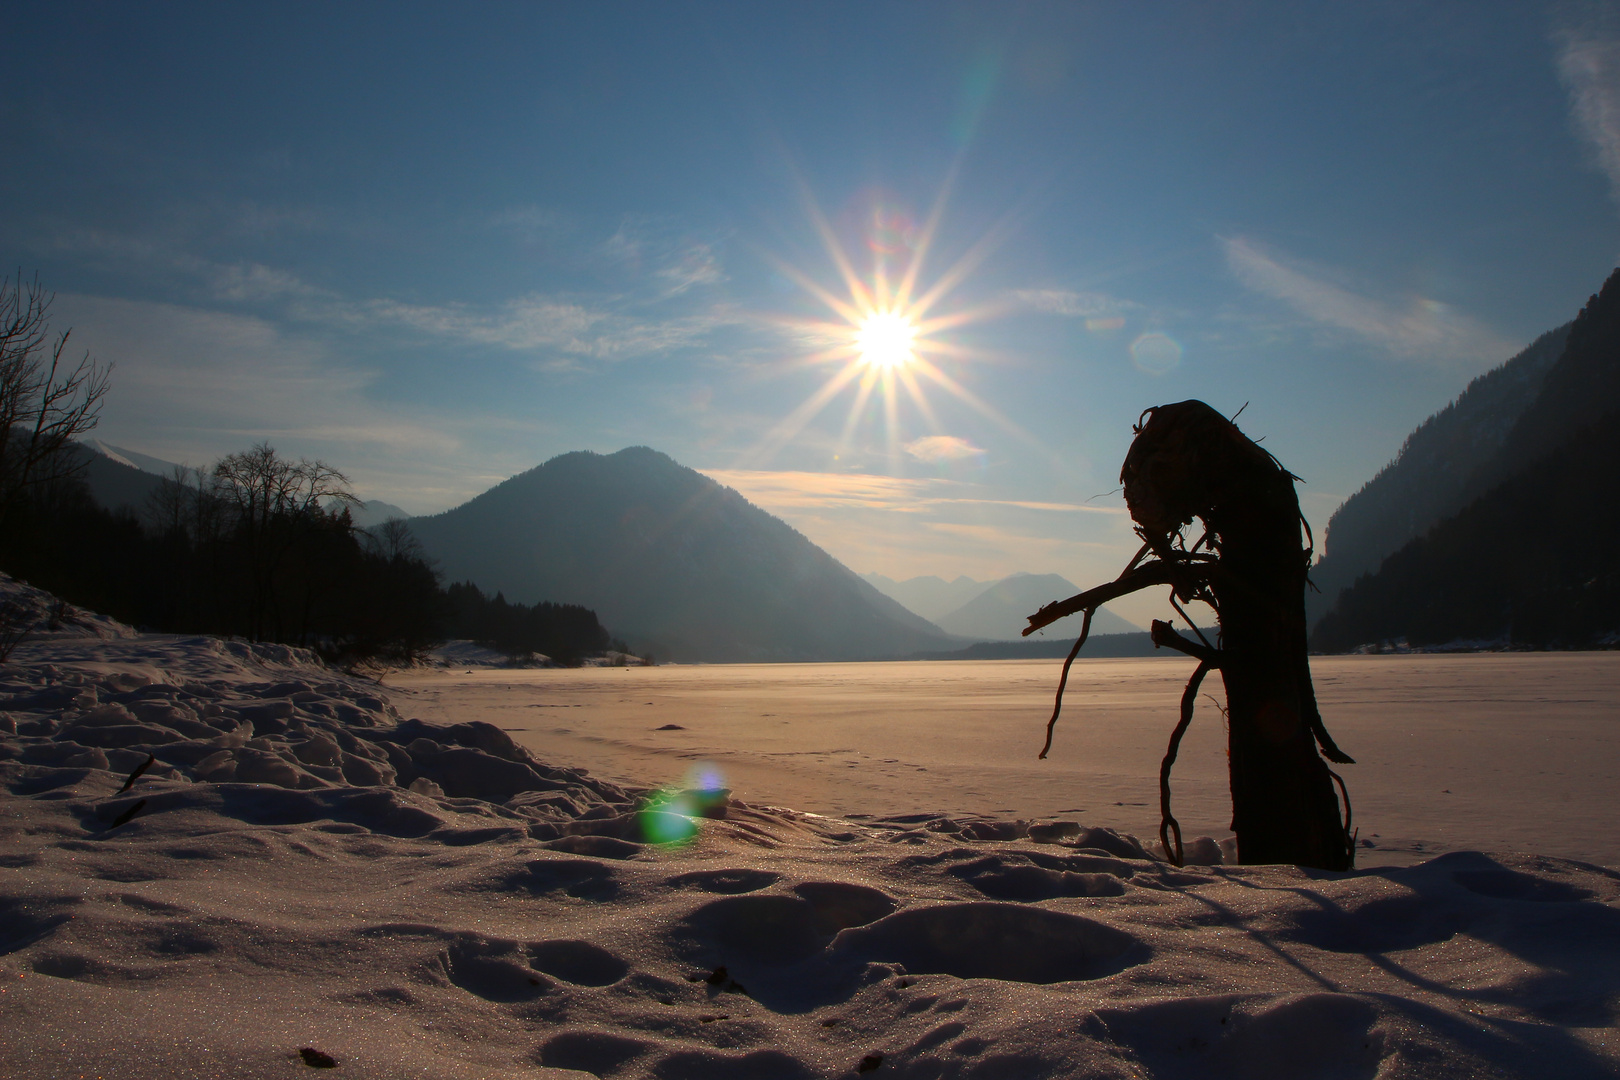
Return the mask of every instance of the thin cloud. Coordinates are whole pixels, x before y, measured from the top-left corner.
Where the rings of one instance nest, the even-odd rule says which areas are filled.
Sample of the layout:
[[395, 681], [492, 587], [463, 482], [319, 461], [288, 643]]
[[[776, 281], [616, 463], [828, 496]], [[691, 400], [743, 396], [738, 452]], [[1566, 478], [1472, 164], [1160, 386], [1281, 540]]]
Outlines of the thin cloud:
[[709, 244], [693, 243], [686, 246], [673, 261], [655, 271], [654, 275], [664, 286], [661, 298], [668, 298], [678, 295], [698, 286], [710, 286], [720, 284], [728, 279], [721, 270], [719, 260], [713, 248]]
[[112, 390], [107, 398], [97, 437], [169, 460], [199, 465], [266, 439], [288, 454], [322, 457], [348, 474], [361, 494], [422, 510], [439, 509], [466, 499], [503, 476], [487, 477], [490, 466], [521, 468], [524, 462], [506, 459], [504, 440], [491, 437], [501, 418], [436, 416], [371, 397], [379, 373], [346, 363], [320, 342], [287, 333], [262, 318], [158, 303], [59, 293], [55, 313], [63, 326], [73, 326], [73, 341], [99, 358], [115, 362]]
[[[936, 532], [948, 534], [958, 539], [971, 541], [989, 550], [1008, 552], [1041, 552], [1049, 558], [1067, 549], [1087, 549], [1111, 551], [1120, 549], [1117, 541], [1078, 541], [1066, 538], [1032, 535], [1007, 529], [999, 526], [953, 522], [928, 522], [925, 527]], [[1039, 561], [1032, 561], [1030, 565], [1039, 565]]]
[[486, 221], [490, 227], [507, 233], [516, 239], [525, 242], [534, 242], [547, 236], [564, 225], [567, 220], [559, 210], [533, 205], [512, 207], [492, 215]]
[[[533, 293], [491, 305], [455, 303], [415, 304], [388, 298], [355, 298], [309, 283], [291, 273], [255, 262], [219, 263], [192, 255], [168, 244], [137, 236], [85, 230], [62, 237], [58, 246], [171, 272], [196, 282], [208, 298], [233, 303], [279, 307], [283, 314], [296, 321], [365, 331], [390, 328], [515, 351], [545, 354], [540, 367], [578, 369], [581, 360], [621, 361], [699, 346], [721, 327], [756, 323], [725, 302], [689, 305], [686, 312], [659, 317], [643, 315], [644, 306], [625, 296], [581, 297]], [[669, 299], [698, 286], [725, 280], [711, 246], [688, 242], [659, 256], [659, 299]], [[620, 245], [639, 249], [641, 241], [625, 240]]]
[[984, 456], [986, 452], [965, 439], [955, 436], [939, 435], [922, 437], [903, 444], [905, 451], [911, 456], [919, 460], [932, 463], [956, 461]]
[[1125, 514], [1122, 508], [1023, 500], [986, 499], [974, 497], [975, 485], [939, 478], [906, 478], [881, 475], [780, 470], [704, 470], [705, 475], [737, 491], [767, 510], [860, 509], [908, 513], [931, 513], [952, 508], [1003, 507], [1051, 513]]
[[1296, 264], [1283, 262], [1244, 238], [1221, 238], [1229, 269], [1249, 289], [1284, 302], [1310, 321], [1352, 333], [1400, 359], [1466, 363], [1481, 366], [1499, 362], [1514, 352], [1516, 344], [1442, 302], [1415, 296], [1407, 307], [1398, 307], [1354, 292]]
[[1140, 304], [1099, 293], [1056, 289], [1014, 290], [1012, 297], [1023, 306], [1045, 313], [1074, 318], [1093, 318], [1117, 316], [1141, 308]]
[[168, 304], [65, 294], [56, 301], [64, 321], [74, 325], [74, 338], [93, 354], [116, 362], [114, 390], [107, 400], [106, 416], [110, 422], [206, 432], [236, 440], [281, 436], [447, 453], [460, 448], [457, 439], [431, 426], [403, 417], [398, 407], [374, 405], [366, 395], [377, 373], [334, 361], [320, 344], [285, 335], [265, 320], [249, 316], [203, 311]]
[[630, 275], [632, 281], [639, 279], [650, 282], [656, 292], [649, 298], [655, 302], [671, 299], [698, 287], [717, 285], [729, 280], [722, 268], [717, 244], [711, 239], [694, 238], [665, 222], [649, 218], [626, 218], [602, 246], [601, 252], [608, 260]]
[[877, 475], [780, 470], [704, 470], [705, 474], [720, 483], [733, 488], [750, 500], [767, 509], [802, 509], [819, 508], [874, 509], [905, 512], [918, 512], [939, 501], [954, 484], [947, 480], [901, 478]]
[[[531, 294], [489, 308], [462, 304], [421, 305], [383, 299], [360, 301], [315, 300], [296, 305], [292, 314], [301, 319], [364, 328], [393, 326], [422, 333], [521, 352], [564, 354], [565, 358], [589, 358], [604, 361], [626, 360], [697, 346], [721, 328], [749, 321], [726, 305], [712, 305], [698, 312], [659, 319], [641, 318], [581, 299]], [[564, 359], [548, 366], [577, 367], [577, 363]]]
[[1595, 37], [1573, 30], [1567, 30], [1558, 35], [1562, 40], [1558, 63], [1559, 76], [1569, 91], [1572, 119], [1576, 128], [1592, 147], [1599, 166], [1608, 177], [1612, 197], [1620, 202], [1620, 41]]

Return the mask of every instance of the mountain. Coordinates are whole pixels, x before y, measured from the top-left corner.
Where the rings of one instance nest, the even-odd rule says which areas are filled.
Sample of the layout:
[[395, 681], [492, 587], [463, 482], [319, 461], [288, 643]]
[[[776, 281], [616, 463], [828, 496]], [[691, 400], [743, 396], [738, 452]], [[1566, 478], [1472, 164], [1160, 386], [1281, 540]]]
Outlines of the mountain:
[[101, 455], [117, 463], [162, 477], [172, 477], [181, 465], [138, 452], [114, 446], [98, 439], [83, 440], [84, 445]]
[[1457, 491], [1468, 503], [1392, 553], [1377, 570], [1347, 588], [1313, 630], [1312, 648], [1329, 651], [1400, 637], [1418, 645], [1465, 639], [1576, 646], [1611, 638], [1620, 627], [1620, 572], [1615, 569], [1620, 520], [1620, 458], [1612, 448], [1620, 429], [1620, 271], [1615, 272], [1568, 329], [1561, 352], [1538, 381], [1539, 391], [1521, 407], [1493, 451], [1474, 463]]
[[[1021, 572], [991, 585], [957, 610], [936, 621], [937, 625], [949, 633], [980, 641], [1017, 640], [1030, 615], [1046, 604], [1079, 593], [1082, 589], [1056, 574], [1036, 575]], [[1093, 619], [1091, 633], [1095, 635], [1140, 632], [1140, 628], [1105, 609], [1099, 609]], [[1075, 619], [1073, 629], [1077, 634], [1080, 623]]]
[[1477, 473], [1502, 451], [1508, 434], [1540, 392], [1544, 378], [1561, 355], [1573, 324], [1567, 324], [1543, 335], [1503, 365], [1473, 380], [1457, 400], [1423, 422], [1407, 439], [1396, 458], [1338, 508], [1329, 521], [1321, 543], [1325, 555], [1310, 573], [1317, 592], [1307, 591], [1307, 613], [1313, 623], [1330, 610], [1342, 590], [1364, 574], [1375, 571], [1384, 558], [1456, 512], [1480, 493]]
[[876, 573], [860, 575], [881, 592], [917, 615], [934, 622], [956, 610], [996, 583], [977, 581], [963, 575], [949, 581], [934, 575], [915, 577], [900, 582]]
[[351, 519], [356, 527], [368, 529], [394, 519], [408, 519], [411, 515], [399, 507], [380, 500], [368, 500], [350, 506]]
[[1363, 644], [1403, 639], [1418, 646], [1464, 641], [1561, 647], [1620, 644], [1620, 575], [1614, 538], [1620, 534], [1620, 468], [1613, 451], [1620, 411], [1599, 425], [1588, 426], [1558, 449], [1386, 559], [1377, 573], [1364, 577], [1343, 593], [1337, 606], [1314, 629], [1310, 644], [1316, 651], [1347, 651]]
[[411, 529], [450, 581], [468, 580], [515, 601], [577, 604], [593, 609], [614, 633], [660, 659], [726, 661], [873, 659], [952, 647], [954, 643], [934, 626], [885, 596], [779, 519], [748, 503], [741, 495], [647, 447], [632, 447], [607, 456], [586, 452], [565, 454], [504, 482], [452, 511], [410, 520]]
[[[146, 509], [151, 495], [163, 483], [163, 476], [137, 465], [127, 452], [117, 450], [97, 441], [86, 441], [70, 447], [70, 451], [84, 465], [80, 474], [95, 502], [106, 509], [116, 511], [125, 510], [139, 515]], [[149, 461], [158, 461], [141, 455], [134, 456]]]

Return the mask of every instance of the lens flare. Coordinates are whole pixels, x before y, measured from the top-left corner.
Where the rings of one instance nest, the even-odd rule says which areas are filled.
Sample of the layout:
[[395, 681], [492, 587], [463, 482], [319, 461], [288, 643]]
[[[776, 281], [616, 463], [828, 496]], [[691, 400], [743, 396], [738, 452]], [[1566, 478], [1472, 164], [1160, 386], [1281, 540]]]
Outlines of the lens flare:
[[1159, 332], [1150, 332], [1141, 335], [1130, 345], [1130, 353], [1134, 364], [1142, 371], [1155, 375], [1163, 375], [1178, 366], [1182, 358], [1183, 350], [1179, 342], [1167, 335]]
[[717, 766], [707, 762], [694, 765], [686, 774], [684, 786], [656, 789], [636, 814], [637, 829], [644, 843], [671, 847], [683, 845], [695, 839], [699, 833], [698, 818], [724, 817], [730, 793], [724, 785], [724, 777]]
[[[862, 218], [860, 246], [847, 250], [806, 189], [806, 208], [843, 283], [843, 290], [828, 288], [791, 263], [773, 259], [776, 271], [821, 301], [836, 318], [815, 320], [784, 319], [800, 336], [821, 346], [785, 367], [831, 366], [828, 378], [745, 455], [749, 463], [762, 464], [796, 439], [839, 395], [852, 390], [850, 408], [832, 458], [842, 459], [875, 405], [885, 427], [891, 474], [902, 472], [904, 447], [924, 432], [906, 431], [902, 405], [909, 404], [933, 436], [947, 435], [924, 389], [930, 383], [1026, 442], [1031, 437], [954, 378], [947, 367], [962, 367], [984, 355], [944, 336], [951, 330], [1004, 313], [1004, 304], [959, 305], [947, 314], [935, 311], [1000, 240], [1000, 228], [989, 231], [931, 283], [923, 284], [921, 272], [934, 244], [951, 184], [948, 178], [926, 222], [917, 228], [904, 213], [881, 203]], [[852, 253], [872, 258], [868, 273], [858, 271]]]
[[872, 313], [863, 322], [855, 334], [855, 342], [862, 362], [870, 368], [890, 370], [907, 366], [914, 360], [913, 343], [916, 336], [916, 328], [904, 315], [890, 311]]

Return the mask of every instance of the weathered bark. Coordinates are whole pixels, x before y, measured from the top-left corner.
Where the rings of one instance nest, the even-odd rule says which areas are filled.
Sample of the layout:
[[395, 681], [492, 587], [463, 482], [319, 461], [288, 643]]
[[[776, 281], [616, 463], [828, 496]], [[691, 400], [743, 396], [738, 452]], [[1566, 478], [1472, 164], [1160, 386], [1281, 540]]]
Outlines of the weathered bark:
[[[1218, 412], [1198, 400], [1148, 410], [1121, 470], [1126, 501], [1141, 536], [1156, 559], [1128, 569], [1121, 579], [1031, 615], [1029, 632], [1058, 618], [1152, 584], [1170, 584], [1180, 602], [1206, 601], [1215, 609], [1220, 627], [1218, 649], [1177, 638], [1167, 624], [1155, 624], [1154, 640], [1199, 658], [1202, 671], [1218, 667], [1227, 693], [1233, 825], [1242, 864], [1289, 863], [1339, 871], [1351, 867], [1353, 851], [1331, 773], [1317, 750], [1317, 742], [1332, 761], [1349, 761], [1328, 738], [1316, 706], [1307, 656], [1304, 593], [1311, 548], [1301, 540], [1301, 519], [1292, 475]], [[1189, 548], [1181, 531], [1196, 518], [1204, 523], [1205, 535]], [[1168, 764], [1175, 759], [1173, 742], [1164, 777], [1167, 824], [1174, 825], [1168, 813]], [[1188, 702], [1177, 738], [1191, 712]]]

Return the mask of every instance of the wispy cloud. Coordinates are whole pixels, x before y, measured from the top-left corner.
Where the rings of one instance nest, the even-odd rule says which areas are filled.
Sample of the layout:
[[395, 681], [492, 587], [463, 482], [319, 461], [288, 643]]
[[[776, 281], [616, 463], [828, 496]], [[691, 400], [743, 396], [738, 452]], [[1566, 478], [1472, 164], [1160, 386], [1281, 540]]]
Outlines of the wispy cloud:
[[178, 424], [238, 438], [294, 436], [442, 452], [454, 451], [459, 444], [451, 435], [403, 416], [398, 408], [371, 405], [365, 393], [376, 382], [376, 373], [335, 361], [319, 343], [287, 336], [264, 320], [248, 316], [202, 311], [167, 304], [67, 295], [57, 298], [61, 314], [74, 325], [74, 337], [93, 353], [116, 361], [116, 393], [108, 398], [108, 416], [123, 421], [137, 417]]
[[1483, 366], [1507, 359], [1517, 345], [1452, 307], [1432, 299], [1414, 296], [1402, 307], [1358, 293], [1329, 279], [1327, 274], [1268, 252], [1240, 237], [1220, 239], [1229, 267], [1240, 282], [1252, 290], [1281, 301], [1312, 322], [1350, 332], [1398, 358]]
[[533, 205], [525, 205], [507, 208], [492, 215], [487, 219], [488, 226], [503, 232], [520, 241], [531, 243], [542, 239], [552, 234], [569, 220], [559, 210]]
[[1015, 290], [1011, 295], [1020, 305], [1045, 313], [1074, 318], [1092, 318], [1118, 316], [1141, 308], [1140, 304], [1100, 293], [1049, 288], [1039, 289]]
[[762, 507], [772, 510], [821, 508], [866, 509], [908, 513], [931, 513], [945, 508], [1004, 507], [1055, 513], [1123, 514], [1123, 508], [1040, 501], [980, 498], [977, 485], [941, 478], [908, 478], [860, 473], [830, 473], [784, 470], [704, 470], [706, 475], [734, 489]]
[[820, 508], [875, 509], [903, 512], [918, 512], [945, 497], [955, 486], [951, 481], [925, 478], [901, 478], [878, 475], [779, 470], [704, 470], [705, 474], [720, 483], [733, 488], [753, 502], [769, 510]]
[[694, 237], [668, 223], [649, 218], [627, 217], [614, 234], [604, 244], [602, 250], [609, 261], [626, 269], [635, 277], [643, 277], [653, 285], [655, 301], [668, 300], [698, 287], [719, 285], [728, 279], [722, 268], [718, 246], [715, 240]]
[[423, 305], [386, 300], [300, 304], [302, 315], [313, 320], [342, 323], [357, 327], [396, 326], [428, 334], [523, 352], [558, 352], [567, 356], [611, 361], [628, 359], [694, 346], [718, 328], [746, 321], [724, 306], [661, 319], [640, 318], [586, 300], [531, 294], [489, 308], [462, 304]]
[[904, 444], [905, 451], [911, 456], [919, 460], [932, 463], [956, 461], [984, 456], [985, 451], [964, 438], [946, 435], [920, 437]]
[[1123, 506], [1094, 506], [1063, 502], [988, 497], [985, 486], [958, 480], [801, 471], [705, 470], [706, 474], [783, 519], [856, 571], [880, 571], [898, 580], [924, 574], [995, 579], [1018, 571], [1059, 572], [1077, 581], [1108, 580], [1139, 543]]
[[466, 442], [491, 426], [486, 420], [466, 421], [373, 399], [378, 373], [346, 362], [317, 340], [290, 334], [261, 318], [160, 303], [60, 294], [55, 312], [62, 325], [72, 325], [76, 344], [116, 365], [98, 436], [167, 459], [200, 465], [264, 439], [288, 453], [323, 457], [348, 472], [368, 497], [382, 497], [421, 511], [446, 507], [504, 477], [486, 476], [489, 454], [472, 454]]
[[[159, 241], [134, 236], [84, 231], [62, 239], [63, 246], [172, 273], [195, 282], [207, 299], [271, 310], [295, 322], [369, 331], [391, 328], [443, 339], [536, 354], [537, 365], [550, 369], [579, 368], [585, 360], [622, 361], [697, 346], [722, 327], [756, 323], [729, 304], [711, 299], [668, 314], [649, 314], [644, 306], [622, 296], [563, 296], [533, 293], [494, 304], [412, 303], [384, 297], [351, 297], [304, 280], [292, 273], [254, 261], [219, 262], [197, 257]], [[666, 299], [702, 283], [723, 280], [711, 251], [701, 245], [655, 271]]]
[[1620, 202], [1620, 41], [1612, 34], [1602, 34], [1594, 28], [1567, 28], [1560, 32], [1559, 75], [1570, 93], [1572, 118], [1578, 131], [1591, 145], [1599, 166], [1608, 177], [1613, 198]]
[[1049, 563], [1057, 553], [1074, 548], [1085, 548], [1108, 551], [1118, 550], [1119, 544], [1115, 541], [1077, 541], [1065, 538], [1035, 535], [994, 525], [953, 522], [930, 522], [925, 526], [930, 530], [973, 542], [991, 551], [1041, 552]]

